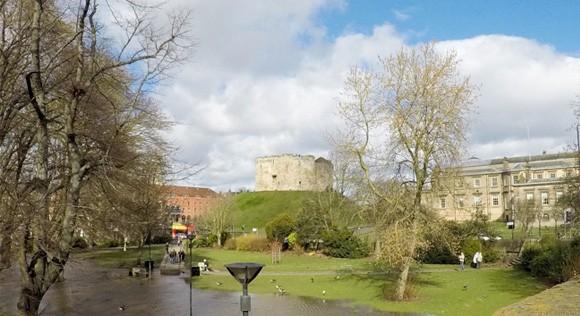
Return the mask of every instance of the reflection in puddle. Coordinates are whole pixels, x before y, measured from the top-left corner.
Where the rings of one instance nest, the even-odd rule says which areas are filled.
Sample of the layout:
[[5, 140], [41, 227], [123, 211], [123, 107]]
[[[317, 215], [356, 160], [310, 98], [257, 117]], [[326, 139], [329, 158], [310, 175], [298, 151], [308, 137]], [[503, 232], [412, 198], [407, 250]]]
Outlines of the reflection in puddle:
[[[75, 260], [67, 264], [65, 276], [66, 281], [53, 285], [41, 304], [42, 315], [106, 315], [123, 310], [123, 315], [190, 315], [189, 285], [185, 282], [184, 277], [174, 276], [161, 276], [156, 269], [153, 279], [141, 279], [131, 278], [125, 274], [126, 270], [101, 268], [89, 261]], [[355, 307], [346, 302], [336, 301], [326, 301], [318, 299], [298, 297], [270, 295], [252, 295], [252, 316], [289, 315], [317, 316], [366, 315], [396, 315], [391, 313], [378, 312], [366, 307]], [[192, 292], [192, 314], [204, 316], [240, 315], [240, 293], [236, 292], [199, 290], [194, 288]], [[13, 268], [0, 274], [0, 315], [15, 315], [18, 295], [17, 269]]]

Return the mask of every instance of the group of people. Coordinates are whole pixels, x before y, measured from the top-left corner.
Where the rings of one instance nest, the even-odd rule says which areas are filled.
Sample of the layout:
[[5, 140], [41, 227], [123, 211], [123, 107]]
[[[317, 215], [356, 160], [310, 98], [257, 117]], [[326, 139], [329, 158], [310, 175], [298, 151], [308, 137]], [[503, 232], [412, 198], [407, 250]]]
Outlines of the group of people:
[[170, 250], [169, 243], [166, 243], [166, 252], [168, 256], [168, 259], [169, 263], [174, 264], [180, 263], [185, 261], [185, 259], [186, 255], [182, 248], [177, 252], [174, 248]]
[[[480, 269], [481, 268], [481, 264], [483, 260], [483, 258], [482, 253], [478, 251], [478, 252], [475, 253], [473, 257], [473, 262], [474, 266], [476, 269]], [[460, 270], [463, 271], [464, 269], [465, 260], [465, 256], [463, 252], [461, 252], [458, 256], [460, 264]]]

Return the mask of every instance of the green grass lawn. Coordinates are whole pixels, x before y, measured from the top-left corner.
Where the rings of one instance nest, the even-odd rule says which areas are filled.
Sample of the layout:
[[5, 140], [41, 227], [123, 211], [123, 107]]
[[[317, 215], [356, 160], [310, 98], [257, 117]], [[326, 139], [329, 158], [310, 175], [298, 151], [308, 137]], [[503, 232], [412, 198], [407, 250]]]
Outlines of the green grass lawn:
[[[375, 273], [372, 262], [366, 259], [343, 259], [283, 253], [281, 263], [272, 264], [270, 253], [241, 252], [203, 248], [193, 248], [191, 260], [195, 262], [207, 259], [214, 270], [225, 272], [224, 264], [236, 262], [258, 262], [266, 265], [259, 276], [249, 286], [250, 293], [279, 295], [276, 285], [283, 287], [286, 295], [315, 297], [332, 300], [347, 300], [359, 305], [371, 306], [380, 310], [396, 312], [411, 312], [442, 315], [490, 315], [496, 310], [544, 290], [546, 286], [523, 272], [507, 268], [484, 268], [480, 270], [467, 269], [462, 272], [456, 270], [457, 265], [424, 265], [413, 273], [412, 292], [416, 298], [405, 302], [390, 302], [385, 299], [394, 280], [395, 274]], [[132, 265], [137, 255], [136, 249], [129, 249], [126, 253], [120, 249], [100, 249], [78, 253], [74, 257], [90, 258], [105, 266], [114, 267], [127, 267]], [[215, 273], [193, 278], [193, 286], [202, 289], [241, 291], [241, 286], [228, 273]], [[163, 245], [152, 246], [152, 257], [156, 257], [156, 267], [165, 250]], [[148, 257], [148, 252], [144, 251], [144, 258]]]
[[[275, 284], [285, 289], [285, 295], [303, 296], [350, 301], [357, 305], [371, 306], [379, 310], [395, 312], [410, 312], [443, 315], [490, 315], [496, 310], [544, 290], [545, 286], [520, 271], [509, 269], [490, 269], [458, 271], [452, 269], [440, 270], [433, 272], [417, 272], [413, 277], [412, 291], [416, 298], [405, 302], [392, 302], [385, 299], [394, 280], [394, 274], [341, 274], [338, 280], [334, 274], [278, 274], [263, 272], [248, 286], [251, 293], [279, 295]], [[217, 290], [240, 291], [240, 285], [229, 275], [204, 275], [194, 278], [193, 283], [196, 288]]]
[[[89, 250], [75, 251], [72, 256], [74, 261], [75, 258], [92, 259], [100, 265], [106, 267], [119, 268], [135, 266], [138, 256], [138, 248], [129, 248], [124, 252], [122, 247], [117, 247], [115, 248], [96, 248]], [[151, 245], [151, 258], [154, 262], [155, 267], [159, 266], [165, 253], [165, 249], [164, 245]], [[149, 260], [149, 246], [144, 246], [141, 261]]]

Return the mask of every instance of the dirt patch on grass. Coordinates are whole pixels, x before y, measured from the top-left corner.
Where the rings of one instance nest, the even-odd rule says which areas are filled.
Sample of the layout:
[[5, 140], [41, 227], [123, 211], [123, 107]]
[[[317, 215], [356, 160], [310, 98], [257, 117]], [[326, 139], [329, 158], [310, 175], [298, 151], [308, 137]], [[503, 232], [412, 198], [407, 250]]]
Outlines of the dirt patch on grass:
[[580, 276], [577, 276], [569, 281], [555, 286], [536, 295], [527, 298], [519, 302], [503, 308], [497, 311], [492, 315], [496, 316], [527, 315], [533, 316], [538, 315], [556, 315], [560, 316], [573, 315], [580, 315]]

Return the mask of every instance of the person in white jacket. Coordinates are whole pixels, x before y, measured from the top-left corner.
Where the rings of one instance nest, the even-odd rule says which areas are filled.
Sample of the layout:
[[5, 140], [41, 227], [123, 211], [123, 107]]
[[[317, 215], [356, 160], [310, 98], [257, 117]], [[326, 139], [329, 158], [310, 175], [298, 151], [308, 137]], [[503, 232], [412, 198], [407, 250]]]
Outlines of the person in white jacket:
[[476, 252], [476, 253], [473, 258], [473, 262], [475, 265], [476, 269], [480, 269], [481, 268], [481, 264], [483, 259], [482, 254], [481, 252]]

